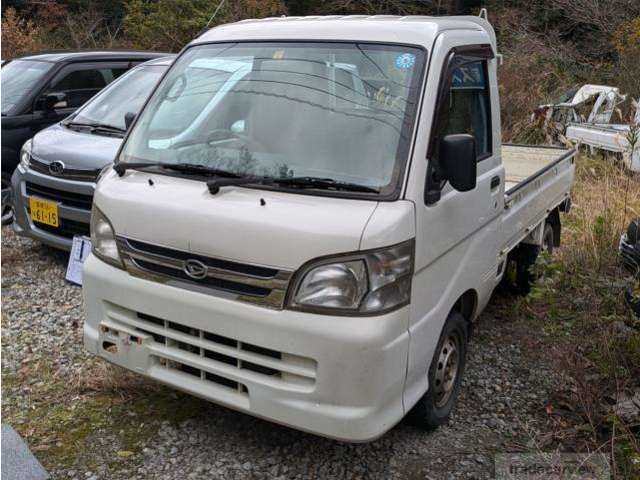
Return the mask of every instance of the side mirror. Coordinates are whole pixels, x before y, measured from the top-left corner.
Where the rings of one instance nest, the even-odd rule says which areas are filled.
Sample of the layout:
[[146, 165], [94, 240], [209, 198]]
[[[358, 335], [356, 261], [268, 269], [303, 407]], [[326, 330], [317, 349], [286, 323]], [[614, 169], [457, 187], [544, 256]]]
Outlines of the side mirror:
[[127, 112], [124, 117], [125, 129], [127, 129], [127, 131], [135, 119], [136, 117], [136, 113], [132, 112]]
[[475, 139], [472, 135], [466, 134], [451, 134], [446, 136], [440, 141], [439, 156], [441, 165], [444, 171], [445, 178], [449, 181], [453, 188], [460, 192], [466, 192], [472, 190], [476, 187], [477, 168], [476, 147]]
[[67, 97], [65, 93], [49, 93], [44, 96], [44, 100], [43, 107], [46, 112], [52, 112], [57, 109], [63, 108], [67, 108], [68, 104]]

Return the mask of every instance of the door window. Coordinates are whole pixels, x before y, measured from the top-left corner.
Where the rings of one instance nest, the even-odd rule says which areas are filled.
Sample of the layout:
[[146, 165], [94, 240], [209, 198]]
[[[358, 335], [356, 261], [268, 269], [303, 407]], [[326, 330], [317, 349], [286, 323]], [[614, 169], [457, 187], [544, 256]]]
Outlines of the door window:
[[104, 68], [87, 68], [70, 71], [66, 74], [54, 81], [47, 90], [48, 92], [56, 92], [65, 93], [67, 97], [67, 106], [70, 108], [76, 108], [82, 105], [108, 84], [127, 70], [126, 68], [118, 67], [108, 67]]
[[478, 60], [462, 64], [453, 70], [451, 74], [449, 93], [446, 99], [446, 103], [439, 112], [440, 117], [438, 123], [438, 139], [450, 134], [470, 134], [475, 137], [476, 143], [477, 159], [481, 160], [490, 156], [492, 152], [491, 123], [491, 110], [486, 60]]

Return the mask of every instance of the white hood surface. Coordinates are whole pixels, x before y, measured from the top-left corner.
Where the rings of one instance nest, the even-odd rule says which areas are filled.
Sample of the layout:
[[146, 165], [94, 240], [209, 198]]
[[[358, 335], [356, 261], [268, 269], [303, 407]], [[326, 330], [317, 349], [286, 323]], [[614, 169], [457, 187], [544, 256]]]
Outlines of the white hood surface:
[[[210, 194], [204, 182], [130, 170], [121, 179], [111, 170], [96, 192], [96, 204], [111, 221], [117, 235], [150, 243], [212, 257], [283, 269], [294, 269], [311, 259], [321, 256], [358, 250], [363, 232], [378, 203], [371, 200], [356, 200], [262, 190], [238, 187], [224, 187], [215, 195]], [[140, 201], [140, 194], [144, 194], [144, 202]]]

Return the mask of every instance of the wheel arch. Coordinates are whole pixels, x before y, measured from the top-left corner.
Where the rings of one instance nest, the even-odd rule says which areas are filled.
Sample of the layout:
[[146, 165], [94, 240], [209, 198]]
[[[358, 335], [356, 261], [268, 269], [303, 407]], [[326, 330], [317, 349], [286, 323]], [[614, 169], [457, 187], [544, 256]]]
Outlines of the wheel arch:
[[450, 313], [452, 312], [456, 312], [461, 314], [470, 325], [475, 318], [478, 305], [478, 293], [473, 289], [469, 289], [462, 294], [456, 301], [453, 306]]
[[546, 222], [550, 224], [553, 230], [554, 238], [554, 246], [559, 248], [561, 240], [561, 231], [560, 210], [558, 206], [551, 211], [547, 217]]

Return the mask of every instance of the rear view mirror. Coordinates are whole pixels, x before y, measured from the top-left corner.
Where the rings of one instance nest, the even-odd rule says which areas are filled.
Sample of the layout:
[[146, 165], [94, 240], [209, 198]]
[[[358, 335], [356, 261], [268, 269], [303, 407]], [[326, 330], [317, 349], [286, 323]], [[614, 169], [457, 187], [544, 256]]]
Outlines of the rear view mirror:
[[477, 167], [475, 138], [471, 135], [467, 134], [451, 134], [446, 136], [440, 141], [439, 156], [441, 165], [444, 171], [445, 178], [447, 179], [455, 190], [462, 192], [473, 190], [476, 186]]
[[133, 122], [135, 120], [136, 114], [137, 113], [131, 112], [127, 112], [124, 117], [125, 129], [127, 129], [128, 130], [130, 126]]
[[49, 93], [44, 96], [44, 101], [43, 106], [45, 111], [51, 112], [57, 109], [66, 108], [68, 107], [67, 97], [65, 93]]

